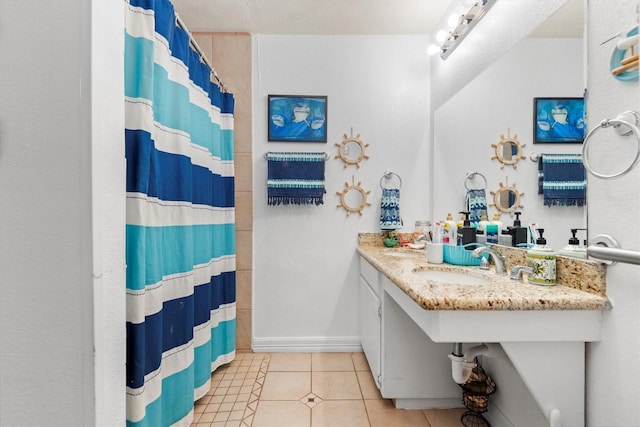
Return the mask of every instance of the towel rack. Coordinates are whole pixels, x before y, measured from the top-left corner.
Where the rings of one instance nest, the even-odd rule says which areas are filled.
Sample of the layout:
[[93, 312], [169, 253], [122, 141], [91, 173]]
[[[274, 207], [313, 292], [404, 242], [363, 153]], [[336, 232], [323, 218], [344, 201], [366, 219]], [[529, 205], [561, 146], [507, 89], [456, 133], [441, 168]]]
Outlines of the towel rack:
[[[326, 153], [324, 153], [325, 162], [326, 160], [327, 162], [330, 158], [330, 156]], [[268, 158], [268, 154], [270, 153], [266, 152], [268, 153], [264, 153], [263, 157], [266, 161]]]
[[391, 180], [394, 176], [398, 178], [399, 184], [398, 188], [399, 190], [402, 186], [402, 180], [400, 176], [396, 173], [389, 170], [387, 170], [383, 175], [380, 180], [380, 186], [383, 190], [385, 188], [383, 185], [383, 181], [384, 179]]
[[468, 171], [465, 177], [464, 186], [467, 191], [471, 190], [467, 185], [467, 181], [471, 181], [475, 179], [476, 175], [482, 178], [484, 182], [484, 187], [478, 189], [486, 189], [487, 187], [487, 181], [486, 177], [482, 174], [476, 171], [469, 173]]
[[[640, 130], [638, 126], [640, 122], [640, 113], [633, 111], [627, 111], [619, 114], [613, 119], [606, 119], [589, 131], [585, 138], [582, 151], [583, 163], [586, 170], [593, 175], [602, 179], [613, 179], [624, 175], [634, 168], [640, 159]], [[588, 156], [589, 139], [600, 129], [608, 128], [611, 127], [621, 136], [629, 136], [633, 134], [637, 141], [637, 148], [635, 158], [628, 167], [618, 172], [611, 174], [603, 174], [595, 171], [591, 165]]]

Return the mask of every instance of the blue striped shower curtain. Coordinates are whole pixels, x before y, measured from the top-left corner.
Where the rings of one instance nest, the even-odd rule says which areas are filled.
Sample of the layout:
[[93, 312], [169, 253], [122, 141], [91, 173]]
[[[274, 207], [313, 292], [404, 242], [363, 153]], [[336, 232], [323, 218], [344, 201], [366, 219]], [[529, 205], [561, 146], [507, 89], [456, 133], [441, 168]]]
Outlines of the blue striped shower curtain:
[[129, 426], [189, 425], [193, 418], [194, 401], [204, 395], [210, 387], [211, 372], [221, 365], [229, 362], [235, 357], [235, 279], [233, 116], [234, 97], [210, 82], [211, 71], [190, 46], [188, 34], [177, 26], [173, 7], [169, 0], [127, 0], [125, 4], [125, 117], [127, 221], [126, 227], [127, 385], [127, 422]]

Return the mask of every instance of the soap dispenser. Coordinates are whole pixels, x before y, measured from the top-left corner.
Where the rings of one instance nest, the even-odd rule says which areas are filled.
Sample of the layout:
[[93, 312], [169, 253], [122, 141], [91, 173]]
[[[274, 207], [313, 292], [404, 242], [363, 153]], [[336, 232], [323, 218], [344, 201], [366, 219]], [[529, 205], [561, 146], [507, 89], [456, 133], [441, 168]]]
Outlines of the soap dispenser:
[[513, 226], [509, 228], [509, 232], [512, 237], [512, 247], [521, 247], [521, 245], [526, 245], [528, 242], [528, 232], [527, 228], [522, 226], [520, 218], [521, 212], [513, 212], [516, 217], [514, 221]]
[[584, 229], [579, 229], [571, 229], [572, 237], [568, 240], [568, 245], [564, 247], [560, 252], [559, 250], [559, 255], [576, 258], [583, 259], [587, 259], [586, 247], [580, 244], [579, 240], [576, 236], [578, 230], [582, 230]]
[[[458, 233], [457, 240], [458, 246], [462, 246], [471, 243], [476, 243], [476, 228], [472, 227], [469, 219], [470, 211], [462, 211], [460, 212], [463, 216], [463, 225], [457, 229], [457, 235]], [[467, 249], [473, 249], [472, 247]]]
[[529, 283], [540, 285], [556, 285], [556, 254], [553, 249], [546, 246], [546, 239], [543, 237], [544, 229], [538, 228], [539, 237], [536, 240], [536, 245], [527, 251], [527, 265], [532, 268], [532, 273], [528, 275], [528, 279]]

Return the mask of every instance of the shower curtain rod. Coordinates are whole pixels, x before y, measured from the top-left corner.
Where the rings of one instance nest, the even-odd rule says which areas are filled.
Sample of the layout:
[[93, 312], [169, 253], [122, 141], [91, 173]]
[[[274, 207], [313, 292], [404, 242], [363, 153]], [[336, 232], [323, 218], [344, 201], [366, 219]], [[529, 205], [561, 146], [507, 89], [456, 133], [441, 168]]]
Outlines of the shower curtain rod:
[[219, 77], [213, 66], [204, 54], [202, 50], [186, 26], [177, 13], [175, 13], [176, 21], [177, 25], [181, 27], [185, 31], [189, 37], [190, 43], [199, 55], [201, 59], [210, 69], [213, 74], [215, 79], [220, 85], [223, 92], [228, 92], [224, 84]]

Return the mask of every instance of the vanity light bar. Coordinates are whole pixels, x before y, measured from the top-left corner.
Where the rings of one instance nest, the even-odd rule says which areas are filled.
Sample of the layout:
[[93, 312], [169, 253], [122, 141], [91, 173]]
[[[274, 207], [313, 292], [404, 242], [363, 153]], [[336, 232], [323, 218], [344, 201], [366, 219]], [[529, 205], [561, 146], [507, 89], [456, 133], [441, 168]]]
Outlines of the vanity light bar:
[[444, 60], [449, 56], [462, 41], [495, 2], [495, 0], [480, 0], [475, 4], [464, 14], [460, 16], [460, 20], [456, 28], [450, 31], [446, 40], [442, 44], [440, 50], [440, 57]]

